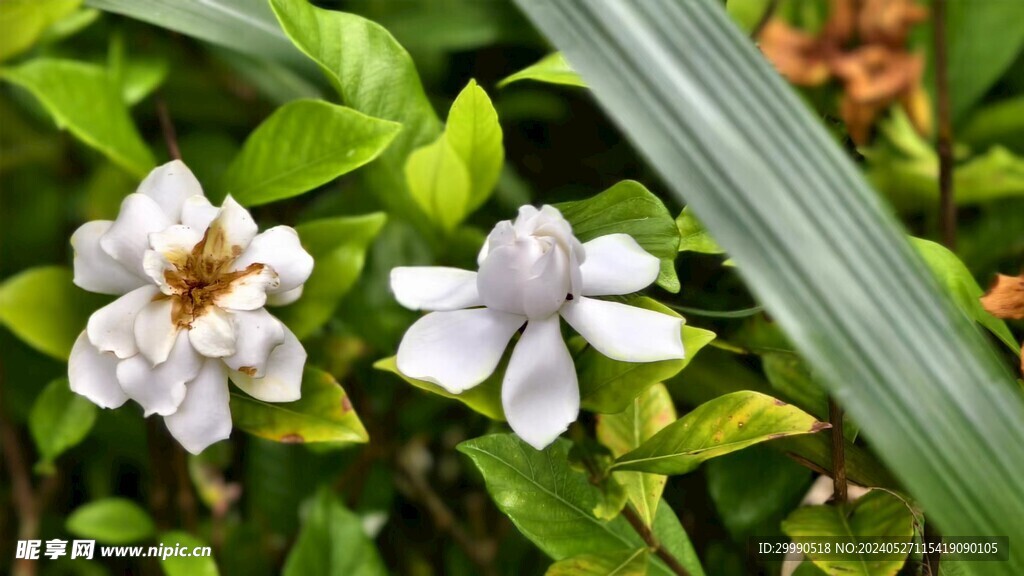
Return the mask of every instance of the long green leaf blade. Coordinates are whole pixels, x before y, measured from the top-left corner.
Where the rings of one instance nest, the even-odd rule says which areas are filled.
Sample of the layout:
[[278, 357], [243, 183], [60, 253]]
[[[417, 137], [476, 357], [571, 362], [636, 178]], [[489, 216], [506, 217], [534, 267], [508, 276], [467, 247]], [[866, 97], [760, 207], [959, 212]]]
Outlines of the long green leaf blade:
[[[1008, 374], [974, 326], [942, 297], [936, 284], [860, 174], [817, 121], [713, 0], [623, 2], [613, 0], [517, 1], [536, 24], [562, 49], [615, 121], [660, 172], [675, 194], [684, 197], [737, 264], [747, 283], [813, 365], [825, 376], [825, 384], [863, 427], [865, 437], [946, 533], [1024, 536], [1024, 497], [1017, 480], [1024, 472], [1024, 406]], [[1024, 561], [1024, 549], [1017, 548], [1008, 564], [990, 563], [989, 574], [1012, 574]]]

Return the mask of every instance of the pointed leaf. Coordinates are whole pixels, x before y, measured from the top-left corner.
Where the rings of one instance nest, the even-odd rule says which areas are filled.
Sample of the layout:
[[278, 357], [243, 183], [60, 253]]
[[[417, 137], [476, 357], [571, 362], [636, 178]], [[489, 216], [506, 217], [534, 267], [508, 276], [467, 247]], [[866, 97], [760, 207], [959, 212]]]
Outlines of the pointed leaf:
[[586, 554], [559, 561], [550, 566], [544, 576], [643, 576], [647, 575], [648, 557], [648, 552], [646, 548], [638, 548], [634, 550], [627, 549], [596, 554]]
[[465, 213], [470, 214], [478, 208], [489, 198], [498, 180], [504, 161], [503, 137], [497, 114], [488, 95], [475, 81], [471, 80], [454, 101], [449, 112], [446, 123], [445, 137], [453, 150], [458, 154], [469, 172], [470, 192]]
[[226, 170], [224, 189], [243, 205], [252, 206], [292, 197], [309, 191], [370, 162], [383, 152], [402, 128], [399, 124], [370, 117], [351, 109], [318, 100], [297, 100], [280, 107], [251, 133], [238, 155]]
[[720, 254], [725, 253], [687, 206], [676, 219], [676, 224], [680, 235], [679, 252], [688, 251], [709, 254]]
[[300, 401], [285, 403], [269, 403], [254, 398], [236, 388], [232, 388], [230, 402], [233, 424], [239, 428], [257, 436], [281, 442], [294, 443], [328, 442], [365, 443], [369, 438], [345, 391], [331, 375], [308, 365], [304, 371]]
[[326, 490], [321, 490], [304, 504], [304, 522], [297, 541], [286, 559], [283, 576], [303, 576], [317, 574], [333, 574], [351, 576], [386, 576], [387, 572], [374, 544], [365, 534], [361, 518], [345, 507], [339, 499]]
[[788, 436], [817, 432], [829, 426], [795, 407], [760, 393], [745, 391], [723, 395], [702, 405], [662, 430], [640, 446], [617, 460], [612, 469], [645, 471], [664, 474], [684, 474], [693, 470], [706, 460], [742, 449], [758, 443]]
[[569, 65], [562, 54], [557, 52], [548, 55], [532, 65], [503, 79], [497, 86], [503, 87], [511, 83], [524, 80], [530, 80], [547, 83], [579, 87], [586, 87], [585, 83]]
[[119, 545], [135, 543], [148, 539], [155, 534], [155, 524], [146, 511], [133, 501], [122, 498], [108, 498], [87, 503], [74, 510], [67, 519], [65, 526], [68, 532], [80, 537], [94, 539], [103, 544]]
[[88, 434], [95, 422], [97, 411], [97, 406], [85, 398], [71, 391], [67, 378], [60, 378], [49, 383], [37, 397], [29, 414], [29, 427], [36, 445], [40, 458], [35, 468], [37, 472], [50, 473], [54, 471], [53, 462], [61, 454], [81, 442]]
[[471, 182], [469, 170], [461, 158], [450, 144], [447, 136], [443, 134], [433, 143], [415, 150], [408, 158], [404, 171], [407, 184], [412, 197], [424, 213], [435, 223], [447, 232], [451, 232], [463, 219], [466, 215], [471, 192]]

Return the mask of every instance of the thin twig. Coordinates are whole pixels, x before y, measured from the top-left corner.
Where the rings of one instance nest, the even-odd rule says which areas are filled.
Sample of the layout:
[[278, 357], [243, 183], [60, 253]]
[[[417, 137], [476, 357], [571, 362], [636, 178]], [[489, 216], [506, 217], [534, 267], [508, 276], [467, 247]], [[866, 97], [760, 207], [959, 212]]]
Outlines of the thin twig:
[[846, 471], [843, 420], [843, 409], [830, 397], [828, 401], [829, 409], [829, 421], [831, 425], [832, 451], [832, 474], [834, 490], [834, 502], [840, 505], [846, 503], [848, 499], [848, 485]]
[[759, 37], [765, 27], [771, 19], [780, 4], [780, 0], [770, 0], [768, 5], [755, 25], [751, 32], [750, 37], [755, 40]]
[[183, 525], [190, 531], [195, 531], [198, 516], [197, 503], [192, 487], [191, 479], [188, 468], [187, 453], [179, 446], [175, 445], [171, 447], [174, 452], [173, 464], [177, 485], [177, 493], [176, 498], [178, 508]]
[[156, 99], [156, 105], [157, 113], [169, 156], [175, 160], [181, 160], [181, 155], [177, 140], [176, 132], [165, 102], [161, 96]]
[[673, 573], [682, 576], [689, 576], [689, 572], [682, 565], [670, 552], [666, 550], [658, 539], [640, 517], [631, 504], [627, 503], [621, 513], [626, 520], [641, 537], [647, 545], [669, 568]]
[[[926, 551], [923, 564], [927, 571], [928, 576], [938, 576], [940, 573], [939, 569], [941, 552], [938, 546], [932, 547], [930, 545]], [[924, 522], [924, 529], [922, 538], [925, 543], [928, 544], [941, 542], [941, 536], [935, 527], [932, 519], [926, 518]]]
[[935, 76], [938, 105], [938, 132], [936, 146], [939, 159], [939, 210], [940, 232], [944, 245], [951, 250], [955, 248], [956, 240], [956, 212], [953, 176], [954, 163], [953, 152], [954, 141], [951, 114], [950, 88], [948, 78], [946, 24], [946, 0], [934, 0], [932, 5], [933, 15], [933, 35], [936, 72]]
[[480, 542], [471, 537], [442, 499], [433, 489], [422, 473], [399, 456], [396, 460], [399, 469], [408, 483], [411, 497], [423, 504], [439, 531], [448, 533], [457, 545], [485, 576], [498, 576], [499, 572], [493, 563], [497, 547], [491, 542]]
[[[0, 416], [0, 438], [5, 464], [11, 480], [13, 503], [19, 521], [18, 540], [32, 540], [37, 536], [39, 525], [39, 514], [38, 501], [32, 485], [31, 478], [17, 431], [7, 418]], [[12, 571], [13, 576], [33, 576], [36, 572], [36, 561], [24, 559], [15, 559]]]

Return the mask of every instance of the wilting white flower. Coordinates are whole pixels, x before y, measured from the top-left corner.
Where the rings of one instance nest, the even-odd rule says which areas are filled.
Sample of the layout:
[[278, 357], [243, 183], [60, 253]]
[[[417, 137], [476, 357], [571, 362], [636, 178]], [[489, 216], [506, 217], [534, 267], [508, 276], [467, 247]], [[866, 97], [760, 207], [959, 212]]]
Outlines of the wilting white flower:
[[297, 233], [290, 227], [278, 226], [259, 234], [256, 223], [245, 209], [228, 196], [220, 209], [210, 204], [192, 172], [179, 160], [154, 169], [135, 192], [124, 199], [116, 221], [91, 221], [81, 226], [70, 239], [75, 251], [74, 283], [89, 291], [122, 296], [94, 313], [73, 347], [69, 362], [70, 388], [104, 408], [116, 408], [130, 398], [142, 406], [146, 415], [162, 415], [171, 433], [189, 452], [196, 453], [229, 436], [232, 427], [229, 405], [228, 378], [255, 398], [273, 403], [298, 400], [306, 352], [292, 332], [264, 309], [264, 304], [287, 304], [298, 298], [313, 266], [313, 258], [301, 247]]
[[642, 362], [684, 358], [680, 318], [627, 305], [589, 297], [634, 293], [652, 283], [659, 274], [659, 260], [642, 249], [629, 234], [609, 234], [581, 244], [572, 233], [571, 227], [556, 208], [523, 206], [515, 222], [502, 221], [492, 230], [478, 258], [479, 272], [443, 267], [398, 267], [391, 272], [391, 286], [397, 300], [406, 308], [432, 311], [410, 326], [398, 348], [397, 367], [403, 375], [431, 382], [457, 394], [482, 382], [495, 370], [511, 338], [526, 322], [526, 327], [513, 352], [501, 387], [505, 415], [515, 433], [539, 450], [553, 442], [577, 417], [581, 399], [574, 364], [562, 337], [559, 315], [600, 353], [619, 361]]

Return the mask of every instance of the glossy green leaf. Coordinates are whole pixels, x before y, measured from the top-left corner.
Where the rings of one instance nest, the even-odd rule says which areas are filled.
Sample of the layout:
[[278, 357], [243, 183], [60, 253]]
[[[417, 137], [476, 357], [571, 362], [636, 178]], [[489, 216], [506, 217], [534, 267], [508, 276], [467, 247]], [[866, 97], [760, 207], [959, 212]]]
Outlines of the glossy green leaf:
[[476, 210], [490, 197], [499, 178], [504, 161], [503, 135], [496, 111], [488, 95], [473, 79], [465, 86], [453, 103], [448, 114], [444, 136], [451, 147], [462, 160], [469, 174], [470, 190], [465, 212], [469, 214]]
[[314, 7], [305, 0], [271, 0], [271, 5], [283, 29], [298, 48], [321, 67], [339, 93], [343, 104], [370, 116], [400, 123], [404, 128], [385, 153], [363, 173], [367, 183], [391, 211], [412, 218], [423, 218], [409, 194], [403, 172], [407, 157], [415, 149], [434, 141], [441, 132], [441, 125], [421, 85], [418, 74], [409, 55], [383, 27], [356, 15]]
[[89, 316], [107, 302], [106, 298], [85, 292], [72, 284], [72, 271], [62, 266], [43, 266], [29, 269], [7, 279], [0, 286], [0, 321], [19, 338], [34, 348], [60, 360], [66, 360], [76, 339], [85, 328]]
[[133, 501], [122, 498], [108, 498], [88, 503], [74, 510], [66, 521], [65, 527], [67, 531], [78, 537], [93, 539], [103, 544], [120, 545], [135, 543], [148, 539], [155, 534], [155, 525], [147, 512]]
[[304, 520], [298, 539], [285, 561], [283, 576], [303, 576], [317, 574], [333, 574], [351, 576], [384, 576], [388, 573], [373, 543], [365, 534], [360, 517], [346, 508], [338, 498], [326, 490], [321, 490], [304, 504]]
[[[635, 398], [626, 410], [616, 414], [602, 414], [597, 417], [596, 434], [599, 441], [610, 449], [613, 456], [619, 457], [637, 448], [662, 429], [676, 420], [676, 410], [666, 387], [659, 383], [648, 388]], [[648, 526], [652, 524], [667, 480], [667, 476], [631, 471], [613, 472], [613, 478], [625, 488], [629, 501], [640, 517]]]
[[409, 156], [404, 171], [409, 190], [413, 199], [429, 218], [447, 232], [452, 231], [467, 214], [467, 208], [471, 191], [470, 173], [466, 165], [450, 144], [447, 137], [443, 135], [432, 143], [416, 150]]
[[78, 61], [37, 58], [18, 66], [0, 70], [0, 77], [27, 90], [41, 102], [60, 128], [65, 128], [86, 144], [98, 150], [123, 168], [140, 177], [145, 176], [155, 164], [153, 155], [142, 139], [129, 114], [120, 90], [103, 67]]
[[[715, 334], [707, 330], [683, 325], [682, 330], [683, 347], [686, 357], [682, 359], [643, 363], [622, 362], [608, 358], [592, 347], [587, 346], [574, 356], [581, 393], [581, 405], [588, 410], [604, 413], [619, 413], [626, 409], [638, 394], [653, 384], [669, 379], [685, 368], [697, 353], [715, 338]], [[677, 313], [650, 298], [640, 297], [627, 302], [638, 307], [678, 317]]]
[[912, 238], [911, 242], [955, 303], [967, 317], [989, 330], [1015, 354], [1019, 353], [1020, 347], [1004, 321], [989, 314], [981, 304], [979, 299], [984, 293], [970, 272], [957, 256], [941, 245], [924, 239]]
[[680, 287], [674, 266], [679, 244], [679, 230], [664, 204], [641, 184], [627, 179], [586, 200], [562, 203], [554, 205], [572, 225], [574, 234], [583, 243], [600, 236], [616, 233], [629, 234], [649, 253], [659, 258], [662, 264], [657, 284], [671, 292], [678, 292]]
[[[816, 537], [857, 540], [862, 538], [881, 537], [893, 538], [892, 542], [910, 542], [914, 534], [914, 521], [913, 514], [904, 502], [890, 493], [876, 490], [845, 506], [820, 505], [799, 507], [782, 522], [782, 530], [797, 543], [811, 541]], [[809, 559], [828, 574], [854, 574], [858, 576], [895, 576], [904, 564], [905, 555], [899, 559], [881, 558], [865, 554], [838, 555], [834, 552], [830, 554], [808, 554]]]
[[251, 133], [239, 154], [229, 166], [224, 177], [224, 189], [244, 205], [252, 206], [292, 197], [307, 192], [368, 163], [380, 155], [401, 129], [399, 124], [370, 117], [351, 109], [317, 100], [297, 100], [280, 107]]
[[[583, 473], [570, 468], [568, 461], [569, 441], [558, 440], [543, 451], [536, 451], [512, 434], [495, 434], [466, 441], [458, 445], [459, 451], [467, 455], [482, 473], [492, 499], [526, 537], [556, 561], [586, 554], [600, 554], [613, 550], [645, 547], [643, 541], [622, 517], [605, 523], [591, 513], [600, 496]], [[668, 506], [660, 506], [653, 527], [654, 533], [694, 576], [703, 574], [700, 564], [686, 535]], [[649, 560], [649, 574], [672, 574], [660, 560], [652, 556]]]
[[49, 26], [75, 11], [82, 0], [6, 0], [0, 4], [0, 21], [3, 25], [3, 34], [0, 34], [0, 61], [5, 60], [32, 47]]
[[345, 391], [332, 375], [308, 365], [304, 371], [300, 399], [294, 402], [282, 403], [269, 403], [254, 398], [235, 388], [231, 389], [231, 404], [232, 420], [235, 426], [257, 436], [281, 442], [294, 443], [334, 442], [355, 443], [366, 443], [369, 438]]
[[[810, 414], [824, 421], [829, 417], [828, 395], [802, 359], [794, 352], [784, 351], [767, 351], [760, 354], [763, 370], [775, 393], [780, 399], [793, 404]], [[851, 441], [857, 437], [858, 428], [851, 418], [844, 418], [844, 433]]]
[[[765, 60], [757, 48], [732, 22], [716, 0], [621, 2], [614, 0], [515, 0], [535, 24], [569, 58], [603, 108], [659, 174], [677, 200], [689, 204], [722, 247], [739, 263], [737, 271], [834, 395], [862, 429], [863, 437], [946, 534], [998, 534], [1024, 541], [1024, 496], [1016, 480], [1024, 475], [1024, 402], [1009, 370], [968, 319], [948, 302], [892, 216], [815, 114]], [[1008, 563], [986, 562], [985, 576], [1015, 575], [1014, 565], [1024, 565], [1024, 549], [1017, 547]]]
[[125, 103], [130, 107], [136, 105], [158, 89], [165, 80], [169, 71], [169, 66], [166, 59], [158, 58], [134, 58], [128, 60], [124, 66], [122, 80], [122, 95]]
[[395, 356], [391, 356], [377, 361], [373, 365], [376, 369], [392, 373], [398, 376], [408, 383], [423, 390], [448, 398], [458, 400], [472, 409], [494, 420], [505, 421], [501, 398], [501, 385], [504, 374], [504, 367], [500, 364], [497, 370], [482, 383], [459, 394], [452, 394], [437, 384], [405, 376], [398, 371]]
[[562, 54], [556, 52], [546, 56], [534, 64], [501, 80], [498, 86], [503, 87], [511, 83], [524, 80], [529, 80], [547, 83], [579, 87], [586, 87], [586, 85], [576, 72], [572, 69]]
[[706, 229], [687, 206], [676, 219], [676, 224], [680, 235], [679, 252], [689, 251], [708, 254], [721, 254], [725, 252], [710, 235]]
[[35, 471], [48, 474], [54, 471], [53, 461], [61, 454], [81, 442], [91, 430], [97, 415], [97, 406], [87, 399], [71, 391], [67, 378], [60, 378], [49, 383], [37, 397], [29, 415], [29, 427], [40, 458], [35, 467]]
[[159, 565], [166, 576], [219, 576], [219, 571], [213, 556], [201, 556], [196, 554], [198, 548], [210, 547], [208, 543], [184, 531], [171, 531], [160, 534], [158, 539], [160, 543], [167, 547], [177, 546], [188, 549], [189, 553], [193, 555], [187, 557], [179, 556], [169, 556], [165, 559], [161, 558]]
[[636, 449], [617, 459], [613, 469], [634, 470], [665, 474], [684, 474], [695, 469], [704, 461], [763, 442], [783, 437], [817, 432], [829, 426], [795, 407], [760, 393], [746, 391], [727, 394], [703, 404], [659, 432]]
[[986, 105], [971, 115], [957, 132], [955, 141], [968, 145], [977, 150], [985, 150], [994, 145], [1003, 145], [1018, 154], [1024, 154], [1024, 95]]
[[308, 64], [301, 54], [292, 46], [276, 21], [268, 3], [256, 0], [179, 0], [169, 3], [164, 0], [86, 0], [86, 4], [104, 11], [119, 14], [186, 35], [252, 55], [299, 67]]
[[812, 471], [782, 454], [765, 446], [753, 446], [740, 451], [710, 460], [705, 469], [709, 494], [719, 516], [732, 537], [738, 541], [751, 536], [768, 536], [777, 533], [779, 522], [801, 501], [812, 480]]
[[315, 261], [313, 273], [305, 284], [302, 296], [296, 303], [275, 310], [274, 314], [288, 325], [299, 339], [305, 339], [328, 321], [343, 296], [348, 292], [360, 275], [366, 258], [366, 252], [386, 221], [386, 216], [382, 212], [359, 216], [327, 218], [313, 221], [295, 226], [304, 247], [313, 257]]
[[635, 549], [626, 549], [595, 554], [586, 554], [559, 561], [550, 566], [544, 576], [646, 576], [648, 566], [648, 551], [645, 547]]

